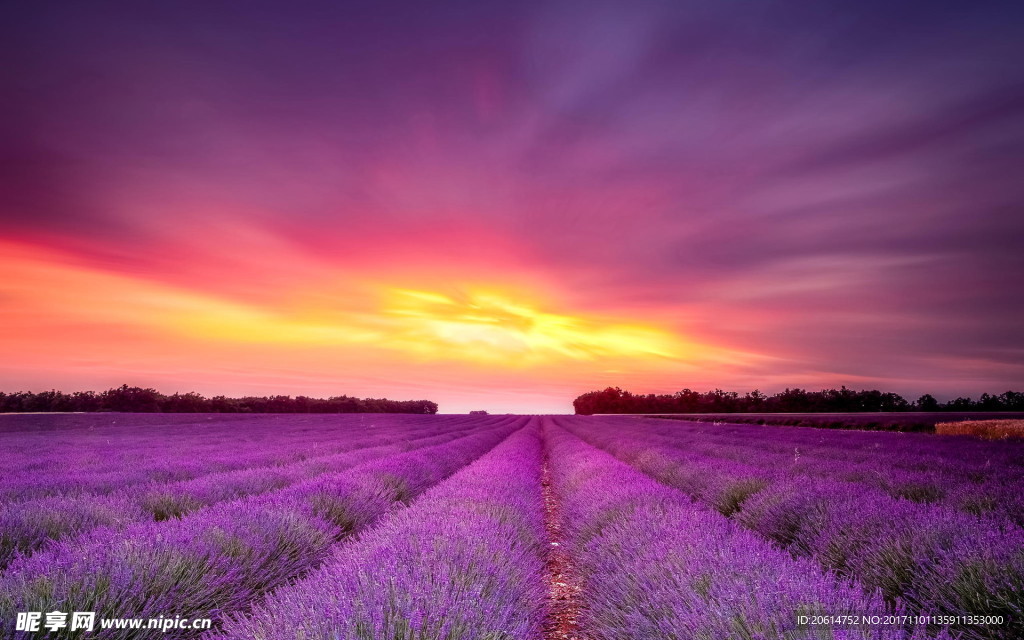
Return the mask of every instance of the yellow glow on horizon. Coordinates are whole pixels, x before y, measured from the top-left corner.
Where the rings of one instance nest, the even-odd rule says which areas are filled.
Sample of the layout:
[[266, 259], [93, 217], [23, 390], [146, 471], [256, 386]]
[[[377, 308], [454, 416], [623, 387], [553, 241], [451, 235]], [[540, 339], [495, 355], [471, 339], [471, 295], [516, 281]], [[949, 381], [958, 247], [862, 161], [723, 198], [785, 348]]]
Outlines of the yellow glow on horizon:
[[398, 333], [409, 349], [423, 356], [523, 365], [545, 363], [560, 360], [596, 360], [602, 358], [681, 358], [690, 350], [673, 333], [637, 323], [613, 321], [541, 311], [534, 306], [491, 291], [468, 292], [457, 298], [428, 291], [392, 289], [385, 312], [398, 320], [401, 329]]
[[[378, 282], [316, 289], [303, 303], [257, 304], [137, 276], [66, 261], [52, 253], [0, 242], [0, 293], [17, 312], [8, 316], [21, 333], [11, 333], [0, 343], [27, 349], [30, 343], [59, 340], [48, 325], [57, 320], [81, 327], [127, 327], [147, 334], [155, 349], [162, 345], [171, 352], [202, 360], [204, 349], [250, 345], [276, 349], [284, 357], [290, 347], [323, 347], [363, 362], [406, 363], [443, 361], [479, 365], [496, 370], [552, 366], [560, 370], [601, 360], [620, 368], [660, 368], [670, 361], [676, 363], [702, 352], [672, 332], [626, 319], [576, 312], [547, 310], [554, 305], [539, 303], [496, 286], [453, 290], [448, 282], [439, 290], [393, 287]], [[113, 342], [109, 347], [111, 355], [128, 348]], [[75, 337], [66, 338], [68, 351], [76, 349]]]

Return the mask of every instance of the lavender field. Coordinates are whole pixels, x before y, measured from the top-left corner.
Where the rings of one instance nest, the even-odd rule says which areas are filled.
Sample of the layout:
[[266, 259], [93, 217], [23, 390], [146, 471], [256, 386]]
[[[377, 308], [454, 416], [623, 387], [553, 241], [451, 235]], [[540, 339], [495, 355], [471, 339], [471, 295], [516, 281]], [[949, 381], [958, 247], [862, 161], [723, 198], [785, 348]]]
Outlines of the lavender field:
[[[388, 415], [89, 415], [0, 415], [4, 472], [0, 486], [0, 638], [200, 638], [214, 640], [409, 640], [670, 639], [915, 638], [1016, 639], [1024, 635], [1024, 444], [950, 436], [665, 421], [630, 417]], [[71, 624], [76, 612], [94, 614], [91, 627]]]

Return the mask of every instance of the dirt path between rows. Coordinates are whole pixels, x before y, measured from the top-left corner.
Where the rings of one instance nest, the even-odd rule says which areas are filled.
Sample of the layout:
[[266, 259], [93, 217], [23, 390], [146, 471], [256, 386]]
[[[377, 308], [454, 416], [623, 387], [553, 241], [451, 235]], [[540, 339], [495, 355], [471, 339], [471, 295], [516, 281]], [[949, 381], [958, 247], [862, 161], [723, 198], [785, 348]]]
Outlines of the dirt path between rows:
[[542, 470], [542, 488], [545, 511], [545, 524], [548, 542], [548, 552], [546, 562], [546, 579], [548, 590], [548, 614], [543, 626], [543, 639], [548, 640], [591, 640], [589, 636], [581, 629], [581, 613], [583, 608], [582, 581], [572, 559], [565, 546], [561, 525], [561, 514], [558, 502], [552, 487], [548, 459], [546, 454]]

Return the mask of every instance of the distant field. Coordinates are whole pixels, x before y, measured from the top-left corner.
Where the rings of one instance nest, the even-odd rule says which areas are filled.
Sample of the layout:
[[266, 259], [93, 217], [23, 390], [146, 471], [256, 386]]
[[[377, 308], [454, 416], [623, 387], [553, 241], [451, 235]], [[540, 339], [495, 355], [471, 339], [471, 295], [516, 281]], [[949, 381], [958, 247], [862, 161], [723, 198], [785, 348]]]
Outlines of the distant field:
[[969, 435], [990, 439], [1024, 438], [1024, 420], [1018, 419], [989, 419], [987, 420], [965, 420], [953, 422], [940, 422], [935, 425], [936, 432], [943, 435]]
[[875, 412], [871, 413], [716, 413], [694, 414], [633, 414], [638, 416], [690, 421], [750, 424], [767, 424], [826, 428], [918, 432], [934, 432], [936, 423], [971, 420], [1024, 419], [1024, 413], [1018, 412]]
[[[1024, 637], [1021, 586], [1024, 580], [1024, 443], [926, 435], [582, 416], [459, 416], [402, 414], [260, 415], [49, 414], [0, 416], [5, 473], [0, 476], [0, 639], [52, 638], [254, 640], [415, 639], [538, 640], [572, 637], [594, 640], [656, 640], [673, 638], [1016, 639]], [[948, 637], [935, 625], [878, 622], [893, 613], [957, 616]], [[57, 625], [61, 611], [94, 613], [93, 632]], [[152, 620], [168, 629], [146, 629]]]

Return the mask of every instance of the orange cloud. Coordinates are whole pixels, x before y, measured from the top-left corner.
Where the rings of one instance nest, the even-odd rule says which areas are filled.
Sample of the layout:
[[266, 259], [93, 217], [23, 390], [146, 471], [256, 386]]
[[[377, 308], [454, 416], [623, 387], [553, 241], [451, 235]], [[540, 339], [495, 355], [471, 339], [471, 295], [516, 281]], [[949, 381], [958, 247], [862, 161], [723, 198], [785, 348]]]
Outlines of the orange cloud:
[[257, 376], [266, 387], [280, 374], [282, 392], [310, 382], [354, 385], [336, 391], [396, 396], [409, 380], [427, 381], [417, 395], [433, 396], [444, 387], [510, 389], [522, 396], [553, 384], [596, 386], [607, 376], [686, 370], [719, 356], [717, 350], [685, 339], [669, 327], [618, 315], [555, 308], [550, 294], [525, 295], [520, 287], [504, 283], [453, 285], [445, 273], [428, 289], [431, 278], [423, 268], [406, 279], [389, 272], [379, 277], [416, 284], [417, 288], [370, 279], [370, 274], [340, 278], [324, 268], [318, 289], [297, 287], [292, 297], [272, 297], [276, 302], [256, 302], [87, 265], [58, 253], [4, 241], [0, 245], [0, 292], [5, 308], [0, 348], [21, 370], [96, 371], [134, 383], [139, 376], [180, 381], [192, 376], [207, 384], [222, 382], [234, 389]]
[[386, 287], [368, 296], [369, 285], [350, 285], [348, 292], [335, 287], [331, 295], [305, 296], [307, 303], [274, 307], [230, 300], [224, 297], [63, 261], [56, 255], [4, 242], [1, 290], [8, 301], [9, 313], [44, 324], [52, 317], [83, 324], [113, 324], [141, 326], [173, 336], [230, 343], [305, 344], [328, 346], [372, 345], [377, 348], [407, 353], [421, 359], [460, 360], [512, 366], [547, 364], [563, 360], [595, 360], [603, 358], [678, 359], [693, 353], [693, 347], [669, 331], [634, 321], [541, 310], [538, 305], [499, 292], [501, 287], [439, 292]]

